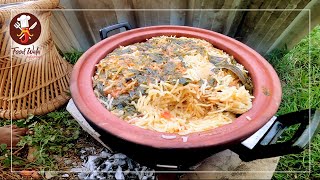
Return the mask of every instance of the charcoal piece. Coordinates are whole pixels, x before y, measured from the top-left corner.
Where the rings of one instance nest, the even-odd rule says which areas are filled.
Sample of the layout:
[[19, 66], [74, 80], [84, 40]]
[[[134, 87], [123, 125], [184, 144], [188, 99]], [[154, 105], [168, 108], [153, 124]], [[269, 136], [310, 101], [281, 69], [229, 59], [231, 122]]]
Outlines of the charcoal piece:
[[98, 167], [99, 166], [105, 161], [103, 157], [102, 159], [101, 155], [100, 157], [98, 157], [95, 159], [94, 160], [95, 165]]
[[127, 163], [126, 162], [126, 161], [122, 159], [115, 159], [113, 163], [115, 166], [122, 166]]
[[135, 172], [136, 176], [137, 175], [139, 179], [142, 179], [141, 171], [140, 173], [139, 171], [136, 167]]
[[128, 158], [127, 158], [124, 160], [125, 162], [126, 163], [120, 166], [122, 167], [123, 171], [128, 170], [129, 170], [128, 167]]
[[107, 179], [103, 174], [99, 174], [98, 176], [97, 174], [97, 179], [102, 180], [106, 180]]
[[88, 156], [88, 159], [86, 164], [85, 167], [91, 171], [94, 171], [97, 167], [94, 162], [97, 157], [98, 159], [98, 156]]
[[107, 179], [114, 180], [115, 178], [113, 174], [108, 174], [107, 177]]
[[82, 172], [78, 174], [78, 178], [80, 179], [84, 179], [88, 178], [88, 175], [86, 173]]
[[89, 177], [89, 179], [97, 179], [98, 173], [95, 171], [93, 171]]
[[109, 171], [112, 166], [112, 163], [111, 163], [107, 161], [104, 162], [105, 166], [104, 171]]
[[126, 155], [121, 153], [118, 153], [114, 155], [114, 158], [117, 159], [125, 159], [127, 156]]
[[109, 157], [108, 161], [113, 162], [115, 158], [114, 159], [114, 155], [113, 155]]
[[130, 172], [130, 170], [127, 170], [123, 171], [123, 173], [126, 177]]
[[142, 171], [144, 171], [148, 169], [146, 168], [148, 167], [144, 166], [142, 167]]
[[111, 156], [111, 154], [105, 151], [102, 151], [100, 154], [100, 155], [102, 158], [106, 158]]
[[96, 150], [95, 152], [96, 149], [93, 147], [87, 147], [83, 149], [87, 152], [85, 153], [92, 154], [96, 154]]
[[119, 165], [118, 167], [115, 174], [115, 178], [118, 180], [124, 180], [125, 179], [123, 174], [122, 169]]
[[155, 179], [154, 170], [149, 169], [145, 166], [140, 166], [140, 164], [127, 157], [126, 155], [121, 153], [113, 154], [108, 151], [109, 150], [104, 150], [97, 155], [92, 155], [89, 153], [96, 150], [88, 147], [82, 154], [84, 160], [83, 165], [80, 171], [72, 171], [74, 172], [78, 172], [78, 179], [97, 179], [101, 180], [112, 179], [141, 179], [145, 180], [150, 179]]
[[107, 165], [105, 164], [101, 164], [98, 168], [98, 170], [102, 171], [103, 170], [105, 169]]
[[128, 169], [130, 170], [134, 170], [132, 169], [134, 168], [131, 160], [129, 158], [127, 161], [128, 165]]

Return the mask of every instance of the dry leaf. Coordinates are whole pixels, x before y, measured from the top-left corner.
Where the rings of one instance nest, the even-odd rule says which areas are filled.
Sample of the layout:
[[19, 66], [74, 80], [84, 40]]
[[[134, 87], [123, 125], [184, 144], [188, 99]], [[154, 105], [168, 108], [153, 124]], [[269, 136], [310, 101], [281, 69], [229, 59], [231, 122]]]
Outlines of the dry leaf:
[[46, 179], [50, 179], [54, 177], [51, 173], [50, 171], [46, 171], [45, 173], [45, 177]]
[[34, 151], [35, 152], [38, 150], [34, 147], [29, 147], [28, 152], [27, 160], [30, 162], [34, 162], [36, 158], [34, 155]]
[[34, 171], [31, 176], [33, 179], [40, 179], [40, 174], [39, 176], [38, 172]]
[[36, 171], [31, 170], [33, 171], [28, 170], [24, 170], [19, 173], [19, 174], [23, 176], [29, 177]]

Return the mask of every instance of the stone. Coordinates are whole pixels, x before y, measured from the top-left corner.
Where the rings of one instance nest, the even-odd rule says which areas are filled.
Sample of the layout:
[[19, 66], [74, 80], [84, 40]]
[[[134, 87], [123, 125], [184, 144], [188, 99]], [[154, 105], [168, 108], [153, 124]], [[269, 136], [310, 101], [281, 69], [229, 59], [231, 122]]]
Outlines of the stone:
[[271, 179], [279, 161], [279, 157], [264, 159], [256, 160], [249, 162], [242, 162], [238, 155], [230, 150], [227, 150], [220, 152], [209, 157], [193, 168], [195, 172], [188, 173], [181, 176], [181, 179], [240, 179]]

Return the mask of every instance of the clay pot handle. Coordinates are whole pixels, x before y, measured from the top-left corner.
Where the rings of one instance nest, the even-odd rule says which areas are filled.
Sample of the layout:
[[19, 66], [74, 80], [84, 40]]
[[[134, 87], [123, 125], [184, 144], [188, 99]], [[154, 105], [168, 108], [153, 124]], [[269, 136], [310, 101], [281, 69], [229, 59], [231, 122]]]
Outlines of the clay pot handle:
[[129, 23], [127, 22], [123, 22], [121, 23], [120, 23], [108, 26], [101, 29], [100, 28], [100, 32], [99, 30], [101, 40], [102, 40], [108, 37], [107, 33], [114, 30], [122, 28], [125, 28], [126, 30], [130, 30], [132, 29]]
[[[251, 161], [256, 159], [260, 159], [272, 157], [281, 156], [289, 154], [297, 154], [303, 151], [317, 134], [320, 128], [320, 109], [308, 109], [300, 111], [290, 113], [283, 115], [279, 116], [268, 131], [264, 135], [262, 139], [251, 149], [246, 146], [242, 144], [237, 145], [231, 149], [236, 152], [243, 161]], [[278, 141], [279, 137], [283, 134], [284, 130], [296, 124], [300, 124], [294, 135], [288, 140]]]

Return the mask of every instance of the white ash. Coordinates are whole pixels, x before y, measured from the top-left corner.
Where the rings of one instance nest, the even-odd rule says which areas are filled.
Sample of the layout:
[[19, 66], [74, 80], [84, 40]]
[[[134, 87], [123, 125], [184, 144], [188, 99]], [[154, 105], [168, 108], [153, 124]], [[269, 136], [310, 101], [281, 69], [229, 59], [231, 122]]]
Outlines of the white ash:
[[115, 179], [119, 180], [128, 179], [153, 180], [155, 179], [155, 171], [145, 166], [142, 166], [138, 163], [129, 158], [125, 154], [119, 153], [112, 153], [106, 149], [98, 154], [94, 148], [85, 148], [80, 151], [80, 158], [84, 161], [81, 168], [74, 168], [70, 170], [73, 172], [79, 173], [78, 174], [79, 179], [96, 179], [100, 180], [105, 179]]

